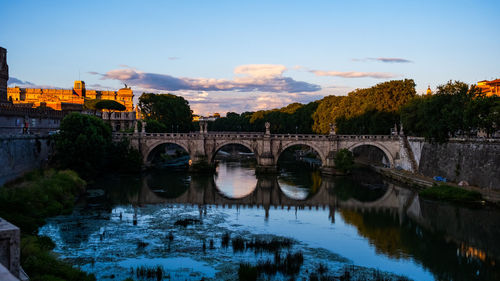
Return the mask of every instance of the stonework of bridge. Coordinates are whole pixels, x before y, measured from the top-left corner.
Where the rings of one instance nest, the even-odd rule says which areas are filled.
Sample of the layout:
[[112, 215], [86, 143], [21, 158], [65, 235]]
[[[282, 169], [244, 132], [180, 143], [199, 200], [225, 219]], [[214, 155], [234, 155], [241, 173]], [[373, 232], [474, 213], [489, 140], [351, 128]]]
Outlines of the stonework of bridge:
[[270, 134], [267, 129], [265, 133], [258, 133], [210, 132], [202, 131], [198, 133], [115, 133], [113, 138], [117, 141], [124, 138], [130, 141], [131, 146], [139, 150], [142, 156], [145, 166], [151, 166], [152, 153], [155, 148], [163, 144], [175, 144], [181, 147], [189, 154], [193, 168], [197, 165], [208, 166], [213, 165], [215, 156], [220, 149], [227, 145], [237, 144], [248, 148], [256, 156], [258, 172], [272, 172], [277, 170], [277, 163], [281, 153], [291, 146], [300, 145], [308, 146], [317, 152], [322, 162], [321, 170], [326, 173], [335, 173], [334, 157], [336, 152], [344, 148], [352, 151], [357, 147], [365, 145], [377, 147], [384, 153], [390, 167], [394, 167], [396, 162], [400, 159], [401, 137], [397, 135], [337, 135], [333, 134], [327, 135], [303, 134]]

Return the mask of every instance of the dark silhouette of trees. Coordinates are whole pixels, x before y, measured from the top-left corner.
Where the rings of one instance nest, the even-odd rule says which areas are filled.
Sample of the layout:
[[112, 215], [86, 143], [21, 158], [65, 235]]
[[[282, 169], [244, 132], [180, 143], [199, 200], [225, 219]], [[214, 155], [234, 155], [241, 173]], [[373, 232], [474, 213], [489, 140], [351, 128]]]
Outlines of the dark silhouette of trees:
[[60, 132], [56, 137], [56, 150], [55, 161], [63, 169], [69, 168], [78, 172], [82, 177], [87, 179], [95, 176], [102, 172], [111, 170], [117, 172], [134, 172], [139, 171], [142, 163], [142, 159], [138, 151], [130, 148], [127, 142], [123, 142], [113, 143], [110, 126], [97, 117], [78, 113], [71, 113], [62, 120], [60, 128]]
[[457, 81], [449, 81], [447, 84], [439, 86], [435, 95], [429, 96], [416, 97], [401, 109], [401, 117], [405, 130], [410, 134], [416, 136], [424, 136], [428, 141], [444, 142], [451, 137], [472, 135], [479, 130], [483, 130], [489, 135], [495, 131], [500, 123], [500, 97], [497, 96], [485, 97], [475, 85], [470, 87], [465, 83]]

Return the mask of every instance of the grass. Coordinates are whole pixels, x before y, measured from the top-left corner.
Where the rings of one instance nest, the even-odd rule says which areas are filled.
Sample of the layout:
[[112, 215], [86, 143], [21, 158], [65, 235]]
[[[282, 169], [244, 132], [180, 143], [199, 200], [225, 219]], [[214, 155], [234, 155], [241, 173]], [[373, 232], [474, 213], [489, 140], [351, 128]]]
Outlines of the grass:
[[[248, 250], [253, 250], [256, 252], [270, 252], [270, 253], [278, 251], [282, 249], [289, 249], [293, 244], [293, 240], [288, 238], [283, 238], [275, 237], [269, 240], [261, 238], [255, 238], [247, 240], [239, 236], [231, 239], [233, 250], [234, 252]], [[224, 242], [224, 236], [223, 239]]]
[[344, 267], [342, 271], [336, 274], [328, 274], [328, 270], [325, 265], [319, 264], [317, 268], [310, 273], [309, 278], [310, 281], [347, 281], [356, 280], [379, 281], [389, 281], [393, 280], [398, 281], [409, 281], [408, 277], [400, 276], [395, 277], [393, 276], [389, 276], [385, 273], [378, 270], [376, 270], [359, 275], [355, 274], [360, 270], [354, 266], [350, 265]]
[[74, 171], [66, 170], [62, 171], [50, 170], [32, 172], [0, 189], [0, 217], [19, 227], [21, 231], [21, 265], [32, 281], [45, 280], [65, 280], [88, 281], [95, 280], [94, 276], [74, 268], [69, 264], [56, 258], [52, 251], [55, 245], [49, 238], [36, 236], [39, 227], [44, 224], [46, 218], [62, 214], [67, 214], [71, 212], [74, 206], [77, 196], [84, 192], [86, 184]]
[[244, 263], [240, 264], [238, 271], [239, 280], [257, 280], [258, 277], [263, 274], [267, 275], [269, 277], [277, 274], [278, 272], [284, 275], [289, 276], [294, 276], [298, 274], [303, 263], [304, 259], [302, 252], [293, 253], [288, 253], [283, 258], [279, 252], [275, 252], [274, 261], [268, 260], [258, 262], [257, 265], [253, 266], [248, 263]]
[[135, 276], [141, 280], [144, 279], [161, 281], [165, 276], [165, 271], [161, 266], [151, 267], [144, 266], [140, 266], [135, 269]]
[[464, 203], [477, 202], [483, 198], [479, 192], [467, 190], [449, 185], [442, 184], [440, 185], [436, 185], [425, 189], [420, 191], [419, 195], [425, 198], [444, 201], [455, 202], [460, 202]]

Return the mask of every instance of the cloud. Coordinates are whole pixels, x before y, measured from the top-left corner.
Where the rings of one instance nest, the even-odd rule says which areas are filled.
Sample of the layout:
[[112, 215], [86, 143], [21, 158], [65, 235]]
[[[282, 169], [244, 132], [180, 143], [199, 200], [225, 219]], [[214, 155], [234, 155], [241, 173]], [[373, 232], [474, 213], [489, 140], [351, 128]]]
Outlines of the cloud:
[[345, 72], [337, 71], [330, 71], [314, 70], [310, 70], [310, 72], [311, 72], [318, 76], [333, 76], [347, 78], [369, 78], [384, 79], [397, 77], [398, 75], [390, 73], [384, 72], [367, 72], [349, 71]]
[[177, 60], [181, 58], [178, 57], [168, 57], [169, 60]]
[[234, 73], [237, 74], [242, 74], [247, 75], [251, 77], [271, 77], [282, 76], [283, 73], [286, 69], [286, 67], [282, 65], [260, 64], [253, 64], [249, 65], [245, 65], [239, 66], [234, 69]]
[[17, 78], [13, 77], [9, 77], [7, 84], [9, 85], [24, 86], [34, 86], [35, 84], [31, 82], [27, 81], [23, 81]]
[[201, 78], [175, 77], [170, 75], [144, 72], [131, 68], [119, 69], [111, 70], [104, 74], [97, 74], [102, 76], [101, 79], [119, 80], [125, 83], [142, 88], [146, 88], [164, 91], [194, 90], [197, 91], [230, 91], [251, 92], [255, 91], [266, 92], [286, 92], [290, 93], [301, 92], [314, 92], [320, 90], [321, 86], [301, 81], [297, 81], [292, 78], [282, 76], [286, 69], [283, 65], [257, 64], [237, 66], [233, 71], [237, 75], [233, 80], [209, 78]]
[[353, 59], [353, 61], [376, 61], [386, 63], [412, 63], [413, 61], [407, 59], [401, 58], [393, 58], [383, 57], [379, 57], [377, 58], [371, 58], [357, 59]]

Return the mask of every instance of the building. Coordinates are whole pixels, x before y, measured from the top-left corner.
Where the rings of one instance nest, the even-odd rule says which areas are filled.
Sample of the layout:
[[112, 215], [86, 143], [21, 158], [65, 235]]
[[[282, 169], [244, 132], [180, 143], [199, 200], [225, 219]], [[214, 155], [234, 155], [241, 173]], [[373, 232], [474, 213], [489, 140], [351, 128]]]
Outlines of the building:
[[0, 47], [0, 104], [5, 103], [7, 103], [7, 82], [9, 78], [8, 67], [6, 58], [7, 54], [7, 50], [4, 48]]
[[431, 89], [429, 84], [427, 91], [426, 89], [426, 95], [429, 96], [433, 94]]
[[492, 95], [500, 96], [500, 79], [497, 79], [489, 81], [487, 80], [479, 81], [477, 84], [477, 85], [481, 90], [483, 94], [486, 94], [486, 96], [494, 96]]
[[124, 105], [126, 109], [122, 112], [103, 112], [101, 116], [103, 120], [109, 123], [114, 131], [133, 130], [137, 117], [137, 113], [133, 104], [133, 92], [131, 88], [126, 86], [116, 91], [108, 91], [90, 90], [86, 89], [84, 81], [76, 80], [72, 89], [51, 89], [29, 88], [12, 87], [7, 89], [7, 94], [8, 100], [14, 105], [18, 107], [31, 108], [49, 108], [58, 111], [80, 111], [84, 110], [84, 104], [85, 100], [92, 100], [96, 99], [107, 100], [113, 100]]
[[64, 110], [64, 104], [80, 105], [83, 109], [83, 106], [85, 99], [96, 99], [113, 100], [122, 104], [126, 107], [125, 111], [130, 112], [134, 111], [133, 100], [133, 92], [130, 87], [125, 87], [116, 91], [108, 91], [86, 90], [84, 81], [75, 81], [73, 89], [51, 89], [29, 88], [23, 88], [17, 87], [7, 88], [7, 92], [8, 100], [12, 102], [15, 105], [23, 105], [29, 107], [35, 107], [44, 106], [49, 107], [55, 110]]

